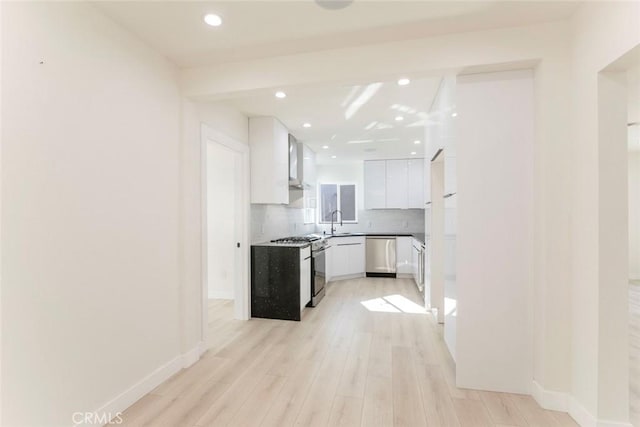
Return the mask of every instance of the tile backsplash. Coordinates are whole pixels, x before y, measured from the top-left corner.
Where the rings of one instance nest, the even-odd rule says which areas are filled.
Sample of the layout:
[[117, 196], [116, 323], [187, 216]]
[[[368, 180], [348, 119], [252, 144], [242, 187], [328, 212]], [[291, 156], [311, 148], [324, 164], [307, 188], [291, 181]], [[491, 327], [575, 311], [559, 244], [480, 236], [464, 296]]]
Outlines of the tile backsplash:
[[[251, 204], [251, 241], [255, 243], [267, 241], [272, 239], [295, 235], [302, 235], [317, 232], [323, 232], [330, 233], [330, 224], [304, 224], [304, 213], [303, 209], [290, 208], [283, 205], [273, 205]], [[352, 224], [337, 225], [337, 232], [374, 232], [425, 233], [425, 211], [420, 209], [410, 210], [358, 210], [358, 223]]]
[[316, 224], [304, 224], [304, 209], [286, 207], [285, 205], [251, 204], [251, 239], [252, 243], [258, 243], [289, 236], [309, 234], [316, 231]]
[[[387, 209], [383, 210], [358, 210], [358, 223], [353, 223], [337, 225], [336, 232], [360, 232], [421, 233], [425, 233], [425, 211], [421, 209], [400, 210], [392, 209]], [[317, 226], [320, 232], [325, 231], [330, 234], [330, 224], [321, 224]]]

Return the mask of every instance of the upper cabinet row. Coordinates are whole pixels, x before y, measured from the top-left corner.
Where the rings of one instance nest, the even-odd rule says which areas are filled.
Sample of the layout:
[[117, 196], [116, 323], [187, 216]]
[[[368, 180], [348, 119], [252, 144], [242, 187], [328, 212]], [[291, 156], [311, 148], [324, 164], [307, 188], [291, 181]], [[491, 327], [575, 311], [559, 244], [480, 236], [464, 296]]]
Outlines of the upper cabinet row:
[[302, 203], [302, 198], [305, 190], [315, 185], [315, 153], [306, 145], [298, 143], [285, 126], [277, 119], [273, 117], [255, 117], [249, 119], [249, 143], [251, 151], [251, 203], [260, 204], [292, 204]]
[[424, 192], [425, 185], [424, 172], [424, 159], [419, 158], [415, 159], [387, 160], [364, 161], [364, 181], [365, 209], [424, 209], [425, 205]]

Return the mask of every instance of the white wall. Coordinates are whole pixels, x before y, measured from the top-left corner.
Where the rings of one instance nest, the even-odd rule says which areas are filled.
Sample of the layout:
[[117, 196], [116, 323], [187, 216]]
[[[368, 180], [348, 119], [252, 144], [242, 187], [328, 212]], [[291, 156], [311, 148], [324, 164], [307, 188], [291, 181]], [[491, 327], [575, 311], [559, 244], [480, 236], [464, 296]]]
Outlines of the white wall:
[[564, 35], [558, 37], [553, 47], [534, 68], [535, 120], [534, 171], [534, 295], [534, 389], [543, 390], [544, 395], [534, 394], [540, 404], [549, 409], [567, 411], [566, 394], [571, 389], [571, 318], [573, 303], [571, 292], [572, 269], [571, 264], [571, 174], [573, 157], [570, 130], [569, 72], [570, 68], [570, 36], [567, 30]]
[[[572, 191], [571, 246], [573, 275], [572, 394], [574, 398], [574, 413], [580, 413], [585, 420], [597, 419], [624, 422], [628, 421], [628, 303], [626, 174], [624, 166], [627, 162], [624, 110], [618, 127], [610, 122], [612, 114], [618, 115], [626, 102], [626, 92], [608, 77], [599, 74], [606, 67], [640, 43], [640, 2], [590, 2], [584, 4], [572, 19], [573, 61], [571, 80], [572, 98]], [[615, 99], [623, 94], [622, 105], [607, 105], [611, 99]], [[621, 142], [616, 134], [619, 127], [623, 129]]]
[[640, 150], [633, 152], [629, 152], [628, 164], [629, 170], [628, 177], [629, 217], [629, 278], [635, 280], [640, 280]]
[[629, 278], [635, 280], [640, 280], [640, 149], [636, 148], [640, 146], [640, 65], [639, 65], [627, 71], [627, 85], [628, 95], [627, 110], [628, 118], [627, 123], [636, 123], [636, 125], [628, 127], [628, 136], [630, 144], [634, 147], [634, 151], [629, 151], [629, 175], [628, 179], [629, 215]]
[[[431, 202], [430, 244], [427, 250], [427, 254], [430, 273], [430, 297], [431, 307], [436, 310], [438, 323], [444, 323], [444, 275], [445, 253], [445, 224], [444, 193], [444, 183], [445, 177], [444, 166], [444, 159], [440, 157], [429, 165], [431, 189]], [[450, 349], [451, 355], [456, 353]]]
[[533, 221], [533, 155], [534, 135], [533, 112], [533, 76], [531, 70], [465, 76], [458, 79], [457, 92], [458, 122], [456, 128], [457, 141], [458, 225], [457, 256], [458, 262], [457, 285], [458, 297], [456, 355], [458, 387], [526, 393], [531, 390], [533, 347], [532, 323]]
[[2, 225], [2, 304], [2, 389], [11, 391], [2, 395], [3, 425], [71, 425], [73, 411], [95, 411], [158, 368], [180, 356], [179, 233], [179, 187], [180, 97], [175, 80], [175, 70], [169, 63], [84, 2], [64, 3], [2, 3], [2, 123]]
[[[3, 379], [2, 368], [3, 364], [2, 357], [2, 329], [3, 320], [2, 305], [2, 263], [0, 262], [0, 424], [3, 418], [2, 403], [2, 389]], [[2, 151], [2, 135], [1, 128], [2, 130], [3, 105], [2, 98], [3, 100], [2, 77], [2, 66], [0, 66], [0, 213], [2, 210]], [[3, 34], [1, 25], [3, 17], [3, 8], [0, 3], [0, 64], [2, 64], [3, 58]], [[0, 220], [0, 242], [2, 238], [2, 232], [1, 234], [2, 224]], [[2, 246], [0, 243], [0, 260], [2, 259]]]

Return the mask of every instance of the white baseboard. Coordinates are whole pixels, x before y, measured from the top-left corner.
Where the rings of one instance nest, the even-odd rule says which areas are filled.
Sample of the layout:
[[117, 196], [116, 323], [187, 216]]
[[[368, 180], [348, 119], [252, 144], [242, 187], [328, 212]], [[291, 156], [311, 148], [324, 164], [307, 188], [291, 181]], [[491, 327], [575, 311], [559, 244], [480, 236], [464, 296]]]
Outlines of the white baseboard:
[[532, 396], [541, 407], [545, 409], [563, 412], [567, 412], [581, 427], [633, 427], [629, 422], [618, 422], [598, 419], [594, 416], [581, 404], [574, 398], [567, 393], [545, 390], [537, 381], [533, 380]]
[[599, 423], [596, 417], [595, 417], [574, 398], [570, 398], [568, 404], [569, 407], [567, 411], [572, 418], [582, 427], [597, 427]]
[[569, 412], [568, 396], [567, 393], [546, 390], [534, 379], [532, 389], [532, 396], [541, 407], [545, 409], [564, 412]]
[[[194, 348], [181, 355], [178, 356], [164, 365], [158, 368], [142, 379], [92, 413], [101, 416], [106, 413], [112, 419], [116, 419], [117, 415], [123, 412], [137, 401], [175, 374], [181, 370], [190, 366], [199, 360], [201, 355], [206, 350], [204, 342], [199, 342]], [[102, 423], [92, 424], [82, 423], [75, 426], [100, 425], [105, 425]]]
[[234, 294], [233, 290], [228, 291], [214, 290], [209, 290], [208, 293], [208, 298], [211, 299], [219, 299], [234, 300]]
[[582, 427], [633, 427], [630, 422], [620, 422], [601, 419], [598, 419], [594, 416], [581, 404], [573, 397], [569, 399], [569, 407], [568, 414]]
[[352, 279], [366, 277], [366, 273], [357, 273], [359, 274], [354, 274], [339, 276], [332, 276], [329, 281], [339, 281]]
[[199, 360], [202, 355], [206, 350], [204, 342], [200, 341], [196, 346], [187, 352], [182, 355], [183, 361], [183, 368], [188, 368]]
[[629, 422], [619, 422], [603, 420], [599, 420], [597, 426], [598, 427], [633, 427], [633, 425]]

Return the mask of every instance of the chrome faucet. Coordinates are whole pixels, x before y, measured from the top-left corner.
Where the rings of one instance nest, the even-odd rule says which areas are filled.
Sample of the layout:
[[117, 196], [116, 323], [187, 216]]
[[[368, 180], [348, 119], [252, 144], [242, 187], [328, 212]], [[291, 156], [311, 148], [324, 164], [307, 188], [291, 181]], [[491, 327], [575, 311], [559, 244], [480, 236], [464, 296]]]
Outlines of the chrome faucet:
[[334, 215], [335, 213], [336, 223], [337, 221], [337, 214], [340, 213], [340, 226], [344, 225], [343, 224], [342, 219], [342, 211], [340, 210], [335, 210], [331, 212], [331, 235], [333, 235], [336, 230], [334, 227]]

